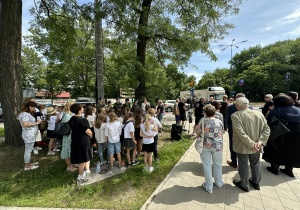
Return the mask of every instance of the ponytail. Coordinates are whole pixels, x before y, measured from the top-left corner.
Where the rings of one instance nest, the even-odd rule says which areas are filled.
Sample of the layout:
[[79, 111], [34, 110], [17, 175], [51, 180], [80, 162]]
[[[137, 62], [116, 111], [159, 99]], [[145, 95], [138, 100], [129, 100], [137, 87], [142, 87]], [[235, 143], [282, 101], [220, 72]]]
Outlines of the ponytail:
[[151, 116], [148, 114], [146, 114], [145, 117], [145, 131], [148, 131], [150, 126]]
[[148, 119], [145, 119], [145, 131], [148, 131], [150, 126], [150, 123]]

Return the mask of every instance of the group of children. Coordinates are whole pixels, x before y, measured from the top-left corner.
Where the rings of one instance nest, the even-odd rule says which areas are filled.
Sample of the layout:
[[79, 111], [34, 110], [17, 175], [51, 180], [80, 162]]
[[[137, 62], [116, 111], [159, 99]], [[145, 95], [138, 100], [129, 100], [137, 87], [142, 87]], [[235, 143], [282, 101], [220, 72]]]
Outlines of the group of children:
[[[150, 109], [144, 114], [142, 108], [136, 108], [133, 113], [129, 108], [125, 108], [122, 110], [115, 110], [113, 107], [108, 109], [102, 108], [96, 113], [96, 107], [86, 106], [84, 117], [89, 121], [91, 129], [93, 132], [93, 136], [92, 144], [97, 143], [98, 152], [100, 160], [97, 165], [109, 163], [110, 165], [110, 170], [113, 170], [113, 166], [114, 154], [116, 154], [120, 169], [122, 166], [121, 159], [121, 155], [127, 157], [127, 166], [130, 167], [139, 164], [139, 162], [136, 158], [137, 156], [141, 156], [141, 151], [144, 151], [144, 160], [145, 170], [151, 172], [153, 171], [152, 162], [152, 153], [154, 153], [154, 157], [158, 162], [157, 153], [158, 129], [162, 128], [161, 124], [155, 117], [155, 109]], [[107, 161], [104, 160], [104, 148], [106, 149], [107, 155]], [[127, 154], [125, 155], [124, 148]], [[131, 149], [132, 153], [130, 155]]]

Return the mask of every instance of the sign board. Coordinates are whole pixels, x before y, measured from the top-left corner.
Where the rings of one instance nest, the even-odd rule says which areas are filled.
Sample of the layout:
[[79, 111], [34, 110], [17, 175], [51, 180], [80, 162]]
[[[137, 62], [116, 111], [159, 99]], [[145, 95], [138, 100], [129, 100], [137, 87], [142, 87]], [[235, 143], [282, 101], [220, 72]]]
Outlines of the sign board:
[[190, 94], [193, 95], [194, 95], [194, 88], [191, 88], [190, 90]]
[[233, 94], [237, 92], [233, 91], [231, 93]]
[[[64, 106], [67, 101], [69, 100], [75, 102], [76, 102], [76, 99], [53, 99], [53, 105], [62, 106]], [[52, 102], [51, 99], [35, 99], [35, 100], [38, 105], [42, 104], [43, 105], [51, 105]]]
[[194, 83], [194, 81], [190, 81], [190, 84], [193, 89]]
[[244, 86], [244, 80], [239, 80], [238, 86]]

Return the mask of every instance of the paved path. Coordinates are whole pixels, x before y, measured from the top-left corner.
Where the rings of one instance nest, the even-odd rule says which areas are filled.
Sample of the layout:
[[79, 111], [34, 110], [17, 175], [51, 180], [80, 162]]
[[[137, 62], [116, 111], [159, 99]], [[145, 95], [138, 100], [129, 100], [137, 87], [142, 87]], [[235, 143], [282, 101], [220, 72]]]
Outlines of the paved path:
[[262, 172], [261, 190], [259, 192], [250, 186], [250, 192], [247, 193], [234, 186], [232, 182], [233, 179], [240, 179], [237, 170], [227, 165], [226, 161], [230, 159], [228, 133], [224, 134], [223, 169], [223, 178], [226, 184], [221, 188], [213, 187], [213, 194], [209, 194], [203, 189], [201, 185], [205, 181], [202, 164], [199, 155], [196, 151], [193, 144], [171, 171], [168, 175], [146, 202], [141, 209], [153, 209], [157, 210], [162, 209], [194, 209], [244, 209], [248, 210], [255, 209], [300, 209], [300, 169], [293, 169], [297, 178], [291, 178], [281, 173], [279, 176], [274, 175], [267, 171], [265, 167], [270, 165], [263, 161], [261, 162]]

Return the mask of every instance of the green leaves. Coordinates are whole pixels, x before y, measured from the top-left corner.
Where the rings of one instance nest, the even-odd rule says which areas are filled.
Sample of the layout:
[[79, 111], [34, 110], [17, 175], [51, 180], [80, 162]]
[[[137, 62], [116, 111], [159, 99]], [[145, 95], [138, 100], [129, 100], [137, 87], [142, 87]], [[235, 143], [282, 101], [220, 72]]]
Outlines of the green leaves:
[[[248, 49], [242, 51], [234, 56], [230, 62], [232, 64], [233, 74], [233, 91], [240, 92], [240, 87], [238, 87], [238, 81], [242, 78], [245, 82], [243, 88], [243, 92], [249, 92], [248, 97], [253, 100], [262, 100], [265, 94], [269, 93], [276, 95], [279, 93], [285, 93], [287, 90], [287, 83], [285, 79], [287, 71], [291, 73], [291, 90], [298, 92], [300, 91], [300, 89], [298, 85], [300, 81], [300, 58], [299, 54], [300, 46], [300, 39], [280, 41], [264, 47], [259, 46], [251, 47]], [[230, 77], [229, 70], [216, 69], [213, 73], [206, 72], [205, 74], [199, 82], [198, 88], [206, 88], [212, 85], [221, 86], [225, 88], [226, 92], [229, 92]]]

